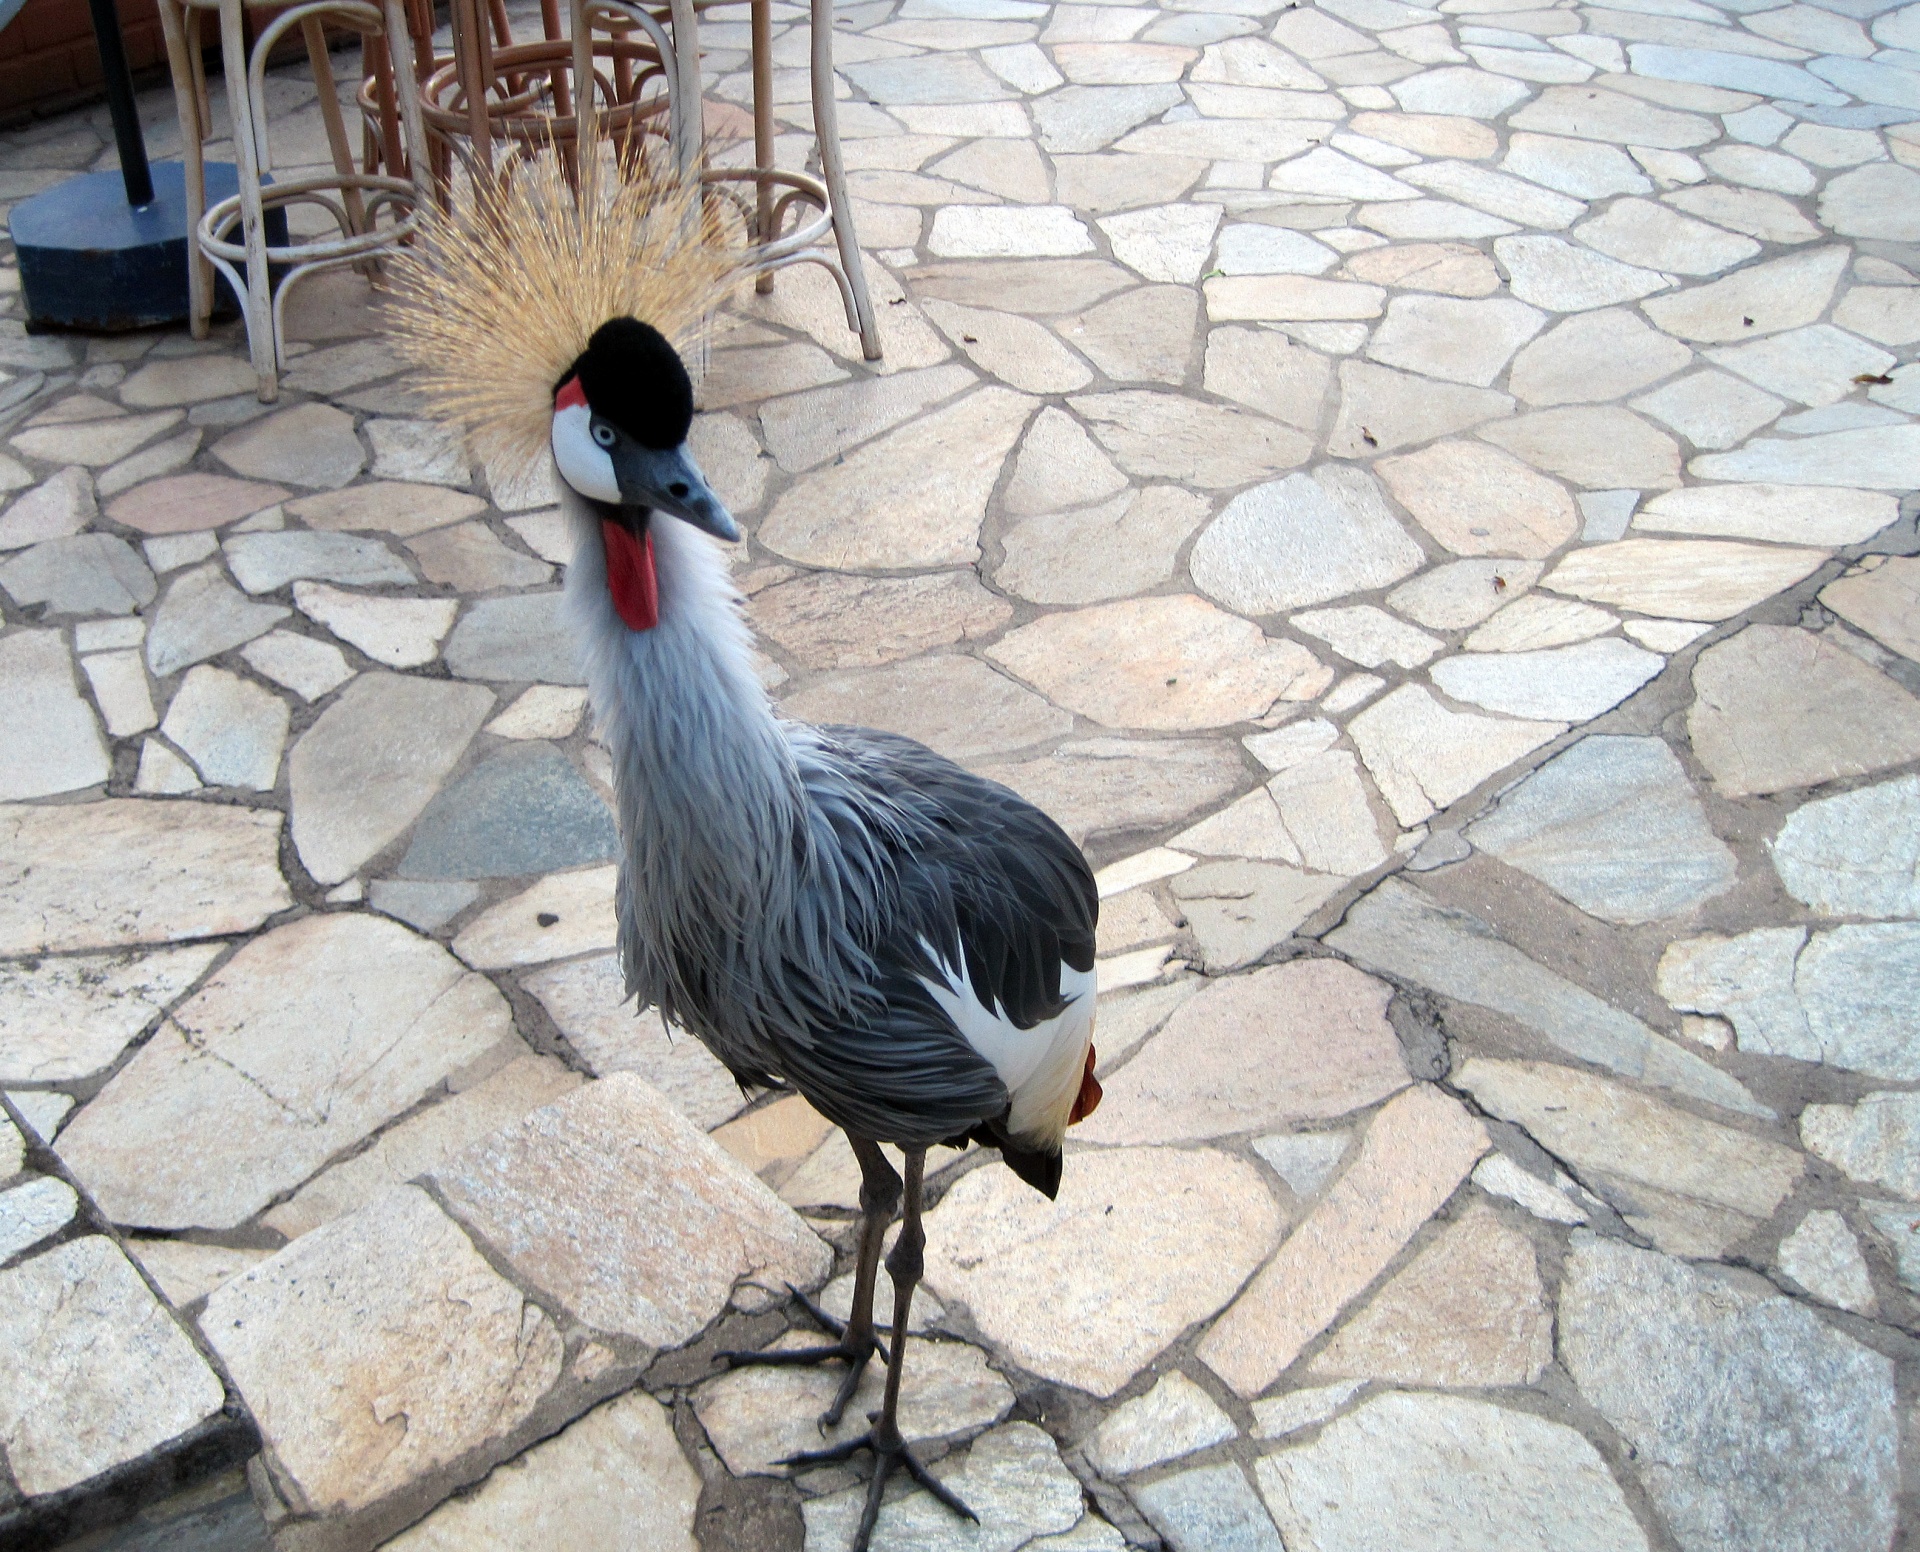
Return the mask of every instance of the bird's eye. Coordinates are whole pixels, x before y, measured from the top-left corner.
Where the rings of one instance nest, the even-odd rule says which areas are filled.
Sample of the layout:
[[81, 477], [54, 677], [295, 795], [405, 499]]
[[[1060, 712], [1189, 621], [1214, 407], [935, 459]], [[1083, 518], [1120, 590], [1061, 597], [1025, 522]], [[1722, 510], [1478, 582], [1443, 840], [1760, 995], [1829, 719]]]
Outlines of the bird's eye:
[[592, 435], [594, 439], [601, 447], [611, 449], [616, 443], [616, 434], [612, 427], [605, 424], [595, 424], [592, 428]]

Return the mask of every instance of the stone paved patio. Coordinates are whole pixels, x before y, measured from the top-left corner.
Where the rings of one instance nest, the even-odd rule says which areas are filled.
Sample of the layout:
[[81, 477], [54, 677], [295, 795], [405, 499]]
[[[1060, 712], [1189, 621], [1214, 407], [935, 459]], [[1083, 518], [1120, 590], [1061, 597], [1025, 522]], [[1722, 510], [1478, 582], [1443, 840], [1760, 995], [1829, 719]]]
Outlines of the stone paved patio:
[[[772, 688], [793, 715], [897, 727], [1046, 803], [1102, 867], [1102, 1110], [1077, 1131], [1056, 1205], [969, 1154], [933, 1177], [928, 1286], [903, 1417], [984, 1525], [903, 1494], [883, 1512], [877, 1548], [1341, 1552], [1361, 1548], [1867, 1552], [1912, 1538], [1920, 1257], [1920, 651], [1920, 6], [1510, 0], [1170, 0], [1158, 7], [1020, 0], [883, 0], [840, 8], [841, 117], [888, 358], [864, 367], [823, 274], [790, 272], [723, 320], [704, 379], [695, 450], [753, 536], [737, 560]], [[719, 1369], [716, 1348], [791, 1340], [787, 1280], [845, 1304], [856, 1171], [846, 1147], [796, 1098], [747, 1103], [700, 1047], [618, 1007], [606, 771], [555, 611], [563, 538], [547, 490], [498, 484], [421, 419], [357, 276], [299, 294], [284, 400], [259, 406], [237, 337], [31, 338], [0, 267], [0, 1085], [0, 1540], [152, 1505], [86, 1547], [840, 1549], [858, 1508], [852, 1472], [783, 1479], [768, 1461], [810, 1440], [827, 1375]], [[0, 199], [113, 159], [101, 109], [0, 138]], [[739, 125], [745, 24], [708, 26], [714, 124]], [[310, 85], [273, 84], [284, 162], [324, 155]], [[778, 40], [787, 158], [805, 155], [804, 29]], [[143, 102], [164, 153], [171, 103]]]

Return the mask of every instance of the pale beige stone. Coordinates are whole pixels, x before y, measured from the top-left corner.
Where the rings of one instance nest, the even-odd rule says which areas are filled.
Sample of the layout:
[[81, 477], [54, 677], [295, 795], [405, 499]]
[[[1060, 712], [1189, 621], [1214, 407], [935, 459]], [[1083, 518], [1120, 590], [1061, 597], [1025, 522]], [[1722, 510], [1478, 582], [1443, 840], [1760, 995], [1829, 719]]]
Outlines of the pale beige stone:
[[776, 553], [805, 564], [837, 569], [971, 564], [978, 556], [978, 526], [999, 471], [1033, 408], [1032, 400], [1004, 389], [987, 386], [864, 447], [839, 464], [820, 470], [779, 497], [759, 533], [760, 541]]
[[1432, 629], [1456, 630], [1475, 625], [1529, 590], [1544, 569], [1539, 562], [1519, 561], [1461, 560], [1435, 568], [1393, 590], [1387, 600], [1398, 612]]
[[1396, 1037], [1385, 1016], [1391, 988], [1337, 960], [1303, 959], [1214, 982], [1174, 1012], [1164, 1028], [1106, 1083], [1102, 1106], [1073, 1133], [1088, 1142], [1135, 1144], [1189, 1141], [1344, 1115], [1393, 1094], [1409, 1082]]
[[1486, 388], [1498, 377], [1514, 353], [1537, 333], [1546, 320], [1539, 311], [1513, 299], [1459, 300], [1449, 296], [1396, 296], [1367, 348], [1368, 355], [1382, 363], [1431, 377]]
[[1051, 512], [1014, 525], [1001, 538], [1004, 560], [994, 575], [998, 586], [1041, 604], [1081, 604], [1128, 596], [1152, 588], [1170, 577], [1180, 548], [1205, 517], [1209, 504], [1201, 494], [1158, 484], [1078, 511]]
[[68, 424], [42, 424], [17, 433], [10, 444], [25, 455], [45, 462], [100, 468], [118, 461], [180, 421], [179, 410], [165, 410], [146, 414]]
[[1751, 484], [1692, 486], [1656, 495], [1634, 516], [1634, 529], [1728, 538], [1752, 538], [1776, 543], [1830, 546], [1852, 545], [1872, 536], [1894, 520], [1898, 510], [1896, 499], [1884, 493], [1838, 488]]
[[1431, 1086], [1421, 1085], [1391, 1100], [1370, 1123], [1358, 1156], [1255, 1279], [1199, 1343], [1196, 1354], [1243, 1398], [1264, 1391], [1378, 1274], [1457, 1187], [1489, 1144], [1484, 1128], [1460, 1103]]
[[1443, 642], [1371, 605], [1357, 605], [1340, 608], [1305, 611], [1293, 616], [1291, 622], [1297, 629], [1326, 642], [1346, 660], [1372, 669], [1390, 661], [1404, 668], [1419, 668], [1443, 648]]
[[1827, 558], [1824, 551], [1750, 545], [1717, 540], [1630, 539], [1578, 549], [1563, 559], [1543, 583], [1557, 592], [1658, 617], [1713, 621], [1729, 618], [1807, 577]]
[[1297, 432], [1241, 410], [1202, 403], [1170, 394], [1137, 389], [1074, 398], [1070, 407], [1092, 423], [1095, 436], [1130, 474], [1143, 478], [1165, 478], [1208, 489], [1232, 488], [1303, 463], [1311, 451], [1311, 441]]
[[1382, 140], [1425, 156], [1483, 159], [1496, 153], [1499, 144], [1496, 134], [1489, 126], [1461, 116], [1391, 112], [1365, 112], [1355, 115], [1350, 126], [1353, 132]]
[[735, 1283], [745, 1278], [773, 1288], [819, 1285], [832, 1266], [830, 1249], [761, 1182], [636, 1076], [616, 1073], [540, 1110], [432, 1171], [437, 1186], [496, 1254], [579, 1319], [603, 1331], [626, 1335], [660, 1348], [688, 1341], [722, 1312]]
[[371, 1146], [330, 1167], [265, 1216], [266, 1223], [291, 1240], [362, 1207], [386, 1189], [413, 1180], [467, 1146], [522, 1118], [528, 1111], [559, 1098], [584, 1081], [553, 1058], [529, 1054], [518, 1057], [477, 1084], [460, 1091], [380, 1134]]
[[1160, 1379], [1151, 1390], [1113, 1411], [1085, 1447], [1088, 1460], [1106, 1477], [1124, 1476], [1234, 1438], [1238, 1431], [1233, 1422], [1201, 1387], [1176, 1370]]
[[1317, 430], [1330, 378], [1331, 362], [1272, 330], [1223, 326], [1210, 331], [1206, 346], [1203, 384], [1208, 392], [1219, 394], [1305, 431]]
[[1293, 275], [1222, 276], [1205, 281], [1203, 286], [1209, 318], [1212, 322], [1366, 320], [1379, 317], [1386, 304], [1386, 292], [1379, 286]]
[[1648, 300], [1642, 306], [1657, 327], [1684, 340], [1706, 343], [1738, 341], [1814, 323], [1824, 311], [1851, 256], [1845, 247], [1829, 247], [1749, 267], [1721, 281]]
[[1483, 427], [1478, 434], [1540, 469], [1589, 490], [1669, 488], [1680, 484], [1680, 451], [1677, 443], [1631, 412], [1616, 406], [1573, 406], [1540, 411]]
[[1404, 685], [1352, 719], [1349, 731], [1373, 780], [1403, 826], [1417, 825], [1468, 793], [1486, 779], [1565, 730], [1563, 723], [1498, 718], [1448, 710], [1419, 685]]
[[303, 581], [294, 584], [294, 598], [301, 612], [378, 663], [391, 668], [414, 667], [433, 661], [459, 607], [456, 599], [389, 598], [367, 596], [317, 582]]
[[1023, 441], [1002, 500], [1007, 512], [1017, 516], [1051, 513], [1109, 498], [1128, 489], [1128, 480], [1079, 423], [1062, 410], [1048, 406], [1035, 418]]
[[1111, 1395], [1191, 1324], [1212, 1317], [1269, 1252], [1283, 1225], [1281, 1212], [1253, 1166], [1216, 1151], [1136, 1148], [1074, 1154], [1067, 1162], [1059, 1197], [1050, 1203], [1002, 1167], [979, 1168], [961, 1179], [927, 1216], [927, 1280], [945, 1303], [963, 1303], [986, 1337], [1023, 1369], [1097, 1395]]
[[826, 573], [804, 576], [755, 593], [749, 609], [758, 630], [806, 667], [847, 669], [879, 666], [933, 648], [992, 634], [1009, 620], [1013, 609], [1003, 600], [983, 589], [971, 572], [948, 572], [904, 578], [873, 578]]
[[1346, 272], [1360, 282], [1406, 290], [1433, 292], [1452, 297], [1475, 298], [1490, 296], [1500, 288], [1500, 279], [1491, 260], [1478, 249], [1462, 243], [1437, 243], [1394, 244], [1353, 254], [1346, 262]]
[[1418, 452], [1383, 460], [1376, 469], [1390, 491], [1435, 540], [1456, 554], [1544, 557], [1575, 536], [1580, 527], [1577, 509], [1565, 489], [1499, 450], [1465, 442], [1443, 442]]
[[184, 1308], [270, 1255], [266, 1250], [229, 1248], [176, 1239], [129, 1238], [125, 1243], [127, 1250], [159, 1285], [163, 1295], [177, 1308]]
[[519, 739], [563, 739], [574, 731], [586, 709], [587, 697], [584, 689], [534, 684], [516, 698], [506, 710], [487, 724], [486, 730], [500, 737]]
[[1512, 362], [1508, 386], [1519, 399], [1542, 406], [1612, 400], [1652, 384], [1686, 366], [1693, 356], [1687, 347], [1648, 327], [1636, 315], [1623, 309], [1605, 309], [1568, 318], [1526, 346]]
[[[553, 580], [552, 567], [509, 549], [484, 523], [467, 522], [416, 537], [407, 543], [426, 579], [462, 593], [482, 593], [509, 587], [539, 587]], [[751, 503], [741, 504], [722, 489], [722, 498], [735, 513], [749, 509]]]
[[276, 866], [282, 817], [273, 811], [110, 798], [85, 805], [0, 806], [0, 955], [16, 956], [193, 939], [248, 931], [294, 902]]
[[350, 483], [366, 464], [366, 453], [355, 433], [351, 416], [327, 404], [309, 403], [282, 410], [233, 431], [214, 445], [212, 455], [240, 475], [331, 491]]
[[776, 1190], [825, 1142], [834, 1127], [799, 1094], [787, 1094], [713, 1130], [714, 1141]]
[[0, 1434], [13, 1480], [24, 1495], [39, 1496], [73, 1488], [115, 1467], [129, 1466], [150, 1451], [219, 1413], [225, 1399], [221, 1382], [112, 1241], [101, 1234], [71, 1239], [0, 1274], [0, 1350], [9, 1353], [9, 1380], [0, 1390]]
[[334, 1514], [364, 1508], [457, 1461], [504, 1453], [505, 1442], [561, 1376], [562, 1338], [547, 1315], [498, 1274], [424, 1192], [410, 1185], [384, 1193], [358, 1212], [325, 1226], [213, 1292], [199, 1323], [259, 1422], [276, 1482], [299, 1509]]
[[1489, 1209], [1475, 1205], [1441, 1233], [1385, 1285], [1312, 1361], [1307, 1372], [1315, 1378], [1360, 1377], [1426, 1387], [1520, 1386], [1534, 1384], [1552, 1357], [1551, 1323], [1531, 1241]]
[[1087, 357], [1106, 377], [1117, 382], [1149, 381], [1177, 386], [1186, 380], [1198, 320], [1198, 301], [1190, 287], [1173, 285], [1147, 286], [1112, 298], [1079, 317], [1063, 320], [1056, 326], [1061, 337]]
[[11, 732], [0, 748], [0, 798], [11, 801], [47, 797], [104, 783], [112, 772], [110, 759], [93, 712], [78, 692], [73, 662], [61, 632], [42, 629], [17, 632], [0, 640], [0, 718]]
[[[693, 1408], [714, 1448], [734, 1476], [785, 1475], [778, 1462], [797, 1452], [828, 1447], [867, 1432], [868, 1414], [879, 1410], [885, 1378], [884, 1362], [870, 1363], [842, 1421], [830, 1429], [819, 1430], [816, 1420], [834, 1399], [844, 1372], [840, 1367], [744, 1367], [720, 1374], [694, 1391]], [[898, 1423], [906, 1440], [919, 1441], [974, 1432], [1000, 1421], [1014, 1405], [1013, 1388], [989, 1367], [981, 1349], [961, 1342], [911, 1340], [899, 1400]], [[776, 1349], [817, 1345], [817, 1338], [795, 1331], [773, 1345]], [[883, 1285], [881, 1303], [891, 1307]]]
[[288, 513], [310, 527], [330, 531], [373, 530], [406, 537], [468, 518], [486, 509], [486, 503], [479, 498], [439, 486], [390, 481], [373, 481], [336, 492], [300, 498], [286, 504]]
[[1175, 731], [1217, 726], [1259, 717], [1281, 698], [1296, 698], [1319, 678], [1320, 665], [1304, 647], [1266, 637], [1257, 627], [1189, 594], [1133, 600], [1048, 616], [1008, 634], [988, 652], [995, 661], [1060, 704], [1110, 726]]
[[1365, 873], [1388, 858], [1367, 785], [1354, 755], [1346, 750], [1328, 750], [1291, 764], [1268, 780], [1267, 790], [1304, 867], [1337, 876]]
[[494, 696], [484, 688], [387, 673], [369, 673], [359, 676], [297, 741], [288, 757], [293, 839], [308, 872], [322, 884], [340, 883], [400, 836], [429, 802], [493, 708]]
[[1469, 652], [1514, 652], [1540, 650], [1580, 642], [1605, 633], [1618, 622], [1617, 617], [1604, 610], [1565, 599], [1529, 595], [1506, 606], [1469, 636], [1464, 645]]
[[1821, 784], [1839, 778], [1865, 774], [1920, 758], [1920, 701], [1835, 643], [1791, 627], [1754, 625], [1702, 652], [1692, 675], [1697, 698], [1687, 720], [1694, 751], [1724, 795], [1739, 796]]
[[121, 401], [136, 408], [170, 407], [254, 391], [257, 384], [250, 362], [238, 355], [207, 354], [148, 361], [132, 373], [118, 388]]
[[1219, 973], [1252, 964], [1285, 940], [1342, 886], [1344, 879], [1271, 862], [1232, 859], [1205, 863], [1179, 876], [1169, 887], [1180, 904], [1209, 973]]
[[1841, 617], [1908, 659], [1920, 661], [1920, 559], [1893, 556], [1873, 570], [1854, 573], [1829, 584], [1820, 594], [1821, 602]]
[[1770, 1215], [1805, 1170], [1802, 1155], [1770, 1140], [1693, 1116], [1613, 1081], [1550, 1063], [1495, 1061], [1475, 1058], [1460, 1069], [1456, 1080], [1492, 1113], [1523, 1126], [1553, 1154], [1579, 1170], [1588, 1182], [1609, 1190], [1626, 1221], [1671, 1254], [1718, 1257]]
[[1657, 202], [1631, 197], [1615, 202], [1602, 214], [1582, 224], [1574, 234], [1588, 246], [1622, 262], [1657, 271], [1687, 275], [1713, 275], [1760, 252], [1758, 243], [1680, 214]]
[[125, 1046], [198, 978], [221, 950], [218, 944], [190, 946], [144, 954], [128, 952], [51, 958], [32, 963], [0, 963], [0, 1080], [11, 1082], [61, 1082], [87, 1077], [111, 1064]]
[[1083, 844], [1097, 839], [1108, 843], [1104, 855], [1111, 855], [1120, 837], [1132, 838], [1134, 850], [1148, 832], [1160, 832], [1244, 789], [1246, 776], [1241, 752], [1228, 741], [1098, 738], [1065, 743], [1047, 755], [1020, 763], [984, 765], [979, 773], [1008, 786], [1050, 814], [1068, 834]]
[[233, 1228], [463, 1069], [515, 1040], [510, 1009], [488, 980], [464, 970], [444, 949], [384, 917], [341, 912], [312, 916], [264, 935], [243, 947], [70, 1122], [62, 1133], [62, 1153], [108, 1215], [118, 1222], [161, 1228]]
[[[797, 721], [874, 727], [904, 734], [953, 759], [964, 761], [1005, 754], [1068, 732], [1072, 725], [1069, 715], [977, 659], [964, 656], [933, 656], [878, 668], [856, 670], [816, 678], [782, 702], [783, 713]], [[1034, 678], [1020, 663], [1003, 658], [1004, 645], [989, 650], [1021, 677]]]
[[1093, 370], [1043, 324], [1008, 313], [931, 300], [922, 304], [927, 316], [974, 363], [1019, 391], [1037, 394], [1069, 392], [1086, 386], [1093, 379]]
[[1425, 442], [1514, 413], [1514, 399], [1506, 393], [1454, 383], [1444, 383], [1364, 361], [1350, 360], [1339, 365], [1340, 408], [1328, 441], [1328, 451], [1337, 458], [1364, 458]]
[[543, 1547], [592, 1549], [596, 1552], [697, 1552], [694, 1525], [701, 1480], [680, 1449], [668, 1409], [638, 1388], [596, 1409], [491, 1473], [475, 1491], [450, 1501], [385, 1545], [386, 1552], [487, 1552], [496, 1549]]
[[610, 866], [551, 875], [479, 915], [462, 930], [451, 945], [456, 955], [477, 969], [501, 969], [544, 962], [612, 948], [616, 939], [615, 891], [617, 868]]

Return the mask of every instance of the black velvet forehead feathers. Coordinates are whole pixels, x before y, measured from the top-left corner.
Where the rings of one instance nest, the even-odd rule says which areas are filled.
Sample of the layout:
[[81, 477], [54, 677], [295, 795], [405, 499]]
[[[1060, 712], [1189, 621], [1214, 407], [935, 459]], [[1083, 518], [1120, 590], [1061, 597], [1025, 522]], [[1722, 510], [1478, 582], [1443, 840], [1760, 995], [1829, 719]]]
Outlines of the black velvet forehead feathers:
[[657, 449], [675, 448], [686, 440], [693, 413], [692, 384], [675, 348], [657, 329], [632, 317], [619, 317], [602, 324], [589, 339], [587, 347], [561, 380], [577, 374], [592, 412], [647, 447]]

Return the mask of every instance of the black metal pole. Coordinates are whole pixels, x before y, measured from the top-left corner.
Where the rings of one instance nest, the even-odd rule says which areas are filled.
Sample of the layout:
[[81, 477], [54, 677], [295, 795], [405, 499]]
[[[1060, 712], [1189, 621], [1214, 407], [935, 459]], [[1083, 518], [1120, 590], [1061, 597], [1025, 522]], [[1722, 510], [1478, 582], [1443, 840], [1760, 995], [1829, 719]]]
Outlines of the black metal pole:
[[154, 190], [114, 0], [88, 0], [128, 202], [135, 207], [147, 206], [154, 200]]

